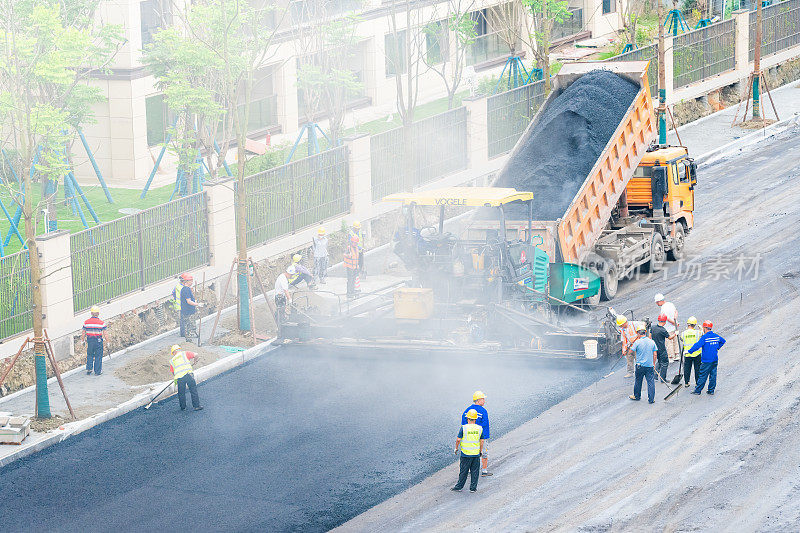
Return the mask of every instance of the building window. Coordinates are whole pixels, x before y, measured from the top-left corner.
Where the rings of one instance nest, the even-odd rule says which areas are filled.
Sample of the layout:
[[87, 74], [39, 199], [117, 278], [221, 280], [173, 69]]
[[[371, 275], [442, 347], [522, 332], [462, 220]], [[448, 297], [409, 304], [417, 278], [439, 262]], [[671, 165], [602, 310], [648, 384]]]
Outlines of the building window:
[[[255, 73], [251, 94], [251, 103], [249, 112], [248, 131], [253, 131], [262, 130], [277, 124], [277, 96], [274, 92], [272, 71], [272, 67], [266, 67]], [[244, 106], [244, 101], [239, 104]]]
[[602, 14], [607, 14], [612, 13], [616, 11], [616, 4], [615, 0], [603, 0], [602, 5]]
[[140, 3], [141, 38], [142, 48], [152, 43], [155, 35], [162, 27], [171, 23], [171, 17], [168, 8], [169, 2], [162, 0], [146, 0]]
[[429, 65], [433, 65], [441, 63], [445, 60], [449, 52], [448, 47], [448, 32], [447, 21], [441, 20], [429, 24], [424, 28], [426, 41], [426, 61]]
[[404, 30], [399, 32], [385, 35], [385, 41], [386, 69], [386, 76], [389, 77], [399, 74], [405, 73], [407, 68], [406, 47], [406, 31]]
[[148, 146], [155, 146], [163, 143], [166, 137], [166, 133], [168, 126], [168, 111], [163, 94], [159, 94], [145, 98], [146, 114], [147, 138]]

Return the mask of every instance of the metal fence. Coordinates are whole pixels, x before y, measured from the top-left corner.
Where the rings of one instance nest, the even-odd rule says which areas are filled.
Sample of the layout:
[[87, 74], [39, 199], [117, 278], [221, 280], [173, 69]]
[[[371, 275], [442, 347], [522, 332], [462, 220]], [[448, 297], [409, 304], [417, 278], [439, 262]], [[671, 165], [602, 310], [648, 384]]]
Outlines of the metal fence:
[[74, 304], [75, 312], [83, 311], [95, 304], [142, 289], [151, 284], [170, 278], [183, 271], [198, 267], [209, 262], [207, 199], [205, 192], [193, 195], [70, 235]]
[[658, 90], [658, 44], [653, 44], [607, 59], [607, 61], [650, 61], [647, 74], [650, 88], [650, 92], [653, 97], [657, 96]]
[[694, 83], [735, 68], [735, 24], [733, 18], [709, 26], [685, 33], [674, 38], [673, 43], [673, 85], [675, 89]]
[[[800, 44], [800, 0], [788, 0], [762, 8], [762, 56], [771, 55], [796, 45]], [[749, 16], [750, 23], [749, 34], [749, 60], [753, 62], [754, 58], [756, 35], [756, 12], [752, 11]]]
[[554, 41], [574, 35], [583, 31], [583, 17], [582, 8], [569, 8], [571, 16], [562, 22], [556, 22], [553, 27], [550, 38]]
[[467, 112], [464, 106], [413, 123], [410, 128], [399, 127], [370, 137], [371, 149], [371, 185], [373, 201], [377, 201], [389, 194], [413, 188], [467, 167]]
[[518, 88], [491, 96], [487, 98], [487, 122], [488, 154], [490, 158], [500, 155], [512, 149], [546, 98], [544, 79]]
[[31, 282], [28, 251], [24, 251], [0, 258], [0, 339], [4, 339], [28, 330], [32, 328], [32, 305]]
[[346, 147], [342, 146], [284, 165], [260, 172], [245, 179], [246, 202], [246, 237], [248, 247], [252, 247], [334, 216], [348, 212], [350, 208], [350, 193], [347, 166], [348, 159]]

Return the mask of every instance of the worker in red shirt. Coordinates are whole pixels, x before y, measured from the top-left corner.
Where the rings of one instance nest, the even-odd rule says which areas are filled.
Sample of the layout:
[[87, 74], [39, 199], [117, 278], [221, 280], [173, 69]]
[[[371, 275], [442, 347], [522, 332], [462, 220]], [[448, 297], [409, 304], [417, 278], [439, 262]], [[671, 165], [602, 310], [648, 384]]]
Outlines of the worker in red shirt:
[[97, 376], [102, 374], [102, 368], [103, 349], [106, 327], [105, 322], [99, 318], [100, 310], [98, 306], [92, 306], [90, 310], [91, 317], [84, 322], [82, 337], [87, 346], [86, 374], [91, 375], [93, 370]]
[[173, 345], [170, 351], [171, 355], [170, 366], [170, 370], [173, 374], [175, 382], [177, 386], [177, 393], [181, 410], [186, 410], [186, 400], [185, 396], [186, 388], [188, 385], [192, 401], [192, 405], [195, 411], [201, 411], [203, 408], [200, 404], [196, 381], [193, 374], [193, 369], [190, 361], [196, 359], [196, 354], [193, 352], [182, 350], [179, 345]]

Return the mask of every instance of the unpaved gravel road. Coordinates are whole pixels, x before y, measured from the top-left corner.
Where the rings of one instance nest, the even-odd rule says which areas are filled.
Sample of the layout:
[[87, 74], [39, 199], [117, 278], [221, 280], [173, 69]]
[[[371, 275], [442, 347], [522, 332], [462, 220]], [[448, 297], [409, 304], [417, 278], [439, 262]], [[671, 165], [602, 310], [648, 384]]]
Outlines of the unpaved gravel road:
[[[800, 333], [798, 329], [800, 274], [800, 128], [796, 128], [759, 147], [700, 170], [695, 230], [687, 242], [687, 257], [695, 260], [680, 265], [673, 263], [665, 275], [623, 284], [614, 306], [655, 316], [652, 294], [663, 291], [677, 306], [682, 321], [691, 314], [713, 320], [728, 343], [721, 351], [717, 395], [692, 396], [685, 389], [666, 403], [662, 399], [670, 389], [658, 384], [656, 405], [627, 400], [632, 388], [623, 368], [492, 443], [493, 477], [481, 479], [477, 494], [449, 492], [457, 474], [455, 464], [343, 525], [344, 531], [417, 530], [636, 531], [797, 531], [800, 520], [800, 424], [797, 411], [800, 404]], [[758, 273], [735, 271], [741, 255], [746, 268], [759, 255]]]

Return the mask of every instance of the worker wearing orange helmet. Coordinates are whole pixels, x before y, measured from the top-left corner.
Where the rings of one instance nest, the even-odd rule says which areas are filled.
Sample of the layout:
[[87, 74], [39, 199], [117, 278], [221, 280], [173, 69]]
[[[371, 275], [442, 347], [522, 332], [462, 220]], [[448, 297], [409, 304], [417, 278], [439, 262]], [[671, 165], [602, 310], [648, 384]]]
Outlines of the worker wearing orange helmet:
[[467, 423], [467, 414], [470, 410], [474, 410], [477, 414], [476, 424], [480, 425], [483, 429], [481, 437], [485, 440], [481, 457], [481, 476], [490, 476], [493, 474], [488, 471], [488, 440], [490, 436], [488, 413], [484, 406], [485, 402], [486, 396], [482, 391], [478, 390], [473, 393], [472, 398], [472, 404], [463, 411], [462, 418], [462, 425]]
[[193, 283], [193, 278], [189, 273], [185, 273], [180, 276], [182, 287], [180, 294], [181, 334], [188, 343], [197, 336], [195, 321], [196, 307], [202, 307], [202, 304], [196, 302], [191, 286]]
[[359, 254], [358, 259], [358, 272], [360, 276], [365, 276], [364, 253], [364, 237], [362, 229], [361, 222], [355, 219], [352, 224], [349, 233], [352, 241], [353, 236], [357, 239], [356, 243]]
[[656, 374], [664, 381], [666, 381], [669, 362], [668, 350], [666, 344], [670, 334], [665, 327], [668, 319], [666, 315], [659, 315], [657, 319], [658, 324], [651, 327], [650, 331], [651, 339], [655, 342], [657, 349], [657, 362], [655, 370]]
[[712, 395], [715, 393], [718, 361], [718, 350], [727, 342], [724, 338], [712, 331], [713, 323], [707, 320], [702, 325], [704, 333], [696, 343], [689, 348], [690, 353], [702, 349], [701, 358], [700, 373], [695, 390], [691, 394], [700, 395], [708, 378], [708, 387], [707, 394]]
[[356, 280], [358, 276], [359, 264], [359, 256], [358, 243], [359, 241], [357, 236], [351, 236], [350, 241], [343, 255], [343, 262], [346, 270], [347, 280], [347, 297], [351, 298], [355, 297], [356, 291]]

